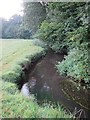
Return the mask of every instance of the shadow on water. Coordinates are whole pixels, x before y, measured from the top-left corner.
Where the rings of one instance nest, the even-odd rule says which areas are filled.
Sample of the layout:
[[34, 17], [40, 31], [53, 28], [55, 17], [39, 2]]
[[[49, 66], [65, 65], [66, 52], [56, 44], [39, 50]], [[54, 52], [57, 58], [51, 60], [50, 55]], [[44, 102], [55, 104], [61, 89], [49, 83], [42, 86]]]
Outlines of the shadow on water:
[[58, 61], [62, 61], [64, 57], [64, 55], [60, 54], [56, 54], [52, 52], [48, 52], [46, 56], [35, 65], [32, 71], [28, 72], [27, 77], [28, 75], [27, 79], [30, 93], [35, 95], [38, 102], [40, 104], [44, 103], [45, 101], [53, 103], [58, 103], [62, 105], [66, 108], [73, 113], [75, 110], [76, 108], [77, 110], [77, 111], [81, 109], [83, 109], [84, 110], [87, 117], [89, 117], [88, 114], [89, 111], [78, 104], [74, 101], [69, 99], [64, 93], [62, 89], [62, 87], [60, 87], [60, 83], [65, 80], [67, 80], [69, 79], [65, 76], [60, 76], [57, 72], [55, 66], [55, 65]]

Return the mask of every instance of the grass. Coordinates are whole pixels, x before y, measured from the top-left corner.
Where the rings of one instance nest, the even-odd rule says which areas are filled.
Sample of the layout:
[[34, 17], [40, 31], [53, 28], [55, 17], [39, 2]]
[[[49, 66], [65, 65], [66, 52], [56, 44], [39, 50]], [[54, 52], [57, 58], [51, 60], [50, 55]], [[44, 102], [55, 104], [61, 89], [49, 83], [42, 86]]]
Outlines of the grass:
[[[20, 72], [22, 72], [21, 70], [20, 63], [27, 62], [29, 62], [33, 57], [35, 58], [42, 54], [44, 50], [44, 49], [38, 46], [36, 46], [31, 42], [33, 41], [27, 40], [0, 40], [0, 49], [2, 46], [2, 52], [0, 52], [0, 65], [1, 65], [3, 69], [0, 69], [0, 74], [4, 75], [3, 79], [1, 80], [0, 81], [0, 107], [2, 107], [1, 111], [0, 112], [0, 119], [1, 117], [4, 118], [70, 118], [73, 116], [68, 114], [67, 114], [63, 108], [59, 106], [55, 108], [53, 105], [49, 105], [49, 104], [43, 106], [39, 106], [37, 103], [36, 98], [35, 100], [34, 96], [31, 96], [27, 98], [23, 96], [17, 88], [16, 84], [14, 83], [16, 78], [16, 81], [20, 76]], [[14, 81], [13, 83], [11, 82]]]
[[[22, 61], [20, 60], [25, 59], [26, 54], [28, 56], [33, 55], [37, 53], [38, 53], [43, 50], [41, 47], [36, 46], [31, 42], [33, 41], [27, 40], [0, 40], [0, 46], [2, 46], [2, 52], [0, 52], [0, 67], [2, 63], [2, 67], [0, 69], [0, 75], [2, 71], [2, 73], [4, 73], [13, 67], [13, 65], [18, 61]], [[2, 68], [4, 69], [1, 69]]]
[[[6, 117], [11, 118], [70, 118], [71, 116], [72, 115], [68, 115], [65, 111], [64, 109], [59, 106], [56, 108], [52, 105], [47, 104], [43, 106], [39, 106], [37, 103], [37, 102], [33, 96], [28, 97], [28, 98], [23, 96], [17, 89], [15, 85], [15, 84], [7, 82], [3, 82], [2, 84], [5, 84], [3, 88], [2, 89], [2, 97], [3, 95], [2, 100], [2, 118], [8, 118]], [[13, 88], [13, 93], [12, 91]]]

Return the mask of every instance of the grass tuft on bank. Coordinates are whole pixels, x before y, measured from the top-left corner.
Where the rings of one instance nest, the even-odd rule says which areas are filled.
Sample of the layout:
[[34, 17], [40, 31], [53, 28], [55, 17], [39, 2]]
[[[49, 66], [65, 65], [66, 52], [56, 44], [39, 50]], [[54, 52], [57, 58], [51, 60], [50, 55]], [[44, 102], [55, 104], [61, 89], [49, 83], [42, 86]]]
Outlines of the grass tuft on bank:
[[38, 105], [36, 100], [33, 95], [29, 97], [26, 97], [21, 94], [20, 91], [18, 91], [14, 83], [6, 82], [3, 81], [2, 86], [3, 84], [2, 91], [2, 118], [70, 118], [73, 116], [68, 114], [65, 111], [65, 109], [59, 106], [56, 108], [52, 106], [54, 105], [49, 105], [49, 104], [42, 106], [40, 106]]

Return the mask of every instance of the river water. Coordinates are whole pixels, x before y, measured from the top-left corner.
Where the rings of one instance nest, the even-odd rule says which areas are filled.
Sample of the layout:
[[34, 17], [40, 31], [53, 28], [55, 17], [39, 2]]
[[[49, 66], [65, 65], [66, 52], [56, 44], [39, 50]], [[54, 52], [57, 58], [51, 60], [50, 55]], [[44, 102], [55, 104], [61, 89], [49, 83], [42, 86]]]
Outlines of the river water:
[[[62, 61], [64, 57], [62, 54], [56, 54], [51, 52], [47, 54], [43, 59], [39, 61], [33, 69], [32, 72], [28, 73], [28, 77], [27, 82], [28, 80], [29, 89], [27, 88], [27, 83], [23, 85], [22, 90], [21, 88], [22, 93], [26, 95], [27, 96], [31, 94], [34, 94], [39, 104], [41, 104], [47, 101], [47, 102], [56, 103], [54, 104], [58, 103], [62, 105], [68, 110], [73, 113], [75, 110], [76, 109], [77, 111], [81, 109], [83, 109], [85, 112], [85, 114], [88, 118], [89, 111], [83, 107], [78, 104], [74, 101], [70, 99], [66, 96], [62, 90], [61, 86], [60, 88], [60, 83], [65, 80], [68, 80], [68, 77], [59, 75], [57, 71], [56, 70], [55, 65], [58, 61]], [[29, 92], [27, 91], [29, 90]], [[82, 115], [83, 117], [83, 114]]]

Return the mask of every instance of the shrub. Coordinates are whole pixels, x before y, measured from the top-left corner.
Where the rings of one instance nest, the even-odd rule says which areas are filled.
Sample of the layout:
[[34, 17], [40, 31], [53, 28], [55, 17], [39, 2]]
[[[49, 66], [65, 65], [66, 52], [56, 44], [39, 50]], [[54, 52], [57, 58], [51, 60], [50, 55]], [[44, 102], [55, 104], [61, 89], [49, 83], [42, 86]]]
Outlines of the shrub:
[[86, 26], [84, 27], [80, 27], [72, 32], [69, 32], [65, 35], [67, 36], [65, 40], [65, 41], [69, 49], [69, 50], [75, 48], [80, 47], [84, 47], [84, 49], [87, 49], [87, 46], [89, 42], [88, 35], [88, 27]]
[[53, 50], [57, 52], [61, 51], [65, 45], [63, 41], [65, 37], [65, 32], [64, 28], [65, 30], [64, 25], [63, 23], [50, 22], [44, 21], [41, 25], [41, 26], [39, 30], [39, 38], [43, 40], [45, 42], [46, 42], [49, 47]]
[[62, 60], [64, 61], [58, 63], [58, 65], [56, 65], [58, 70], [60, 74], [67, 74], [67, 75], [75, 78], [80, 81], [83, 80], [84, 80], [87, 85], [90, 84], [90, 71], [89, 73], [90, 66], [88, 66], [88, 65], [90, 61], [88, 58], [88, 51], [84, 49], [77, 48], [77, 49], [75, 48], [69, 52], [68, 55], [69, 56], [65, 56], [65, 60]]
[[[34, 45], [44, 48], [44, 49], [47, 49], [47, 46], [46, 45], [45, 42], [42, 41], [38, 39], [33, 39], [33, 41], [32, 41]], [[38, 33], [34, 35], [36, 36], [35, 38], [38, 36]], [[37, 36], [36, 35], [37, 35]]]

